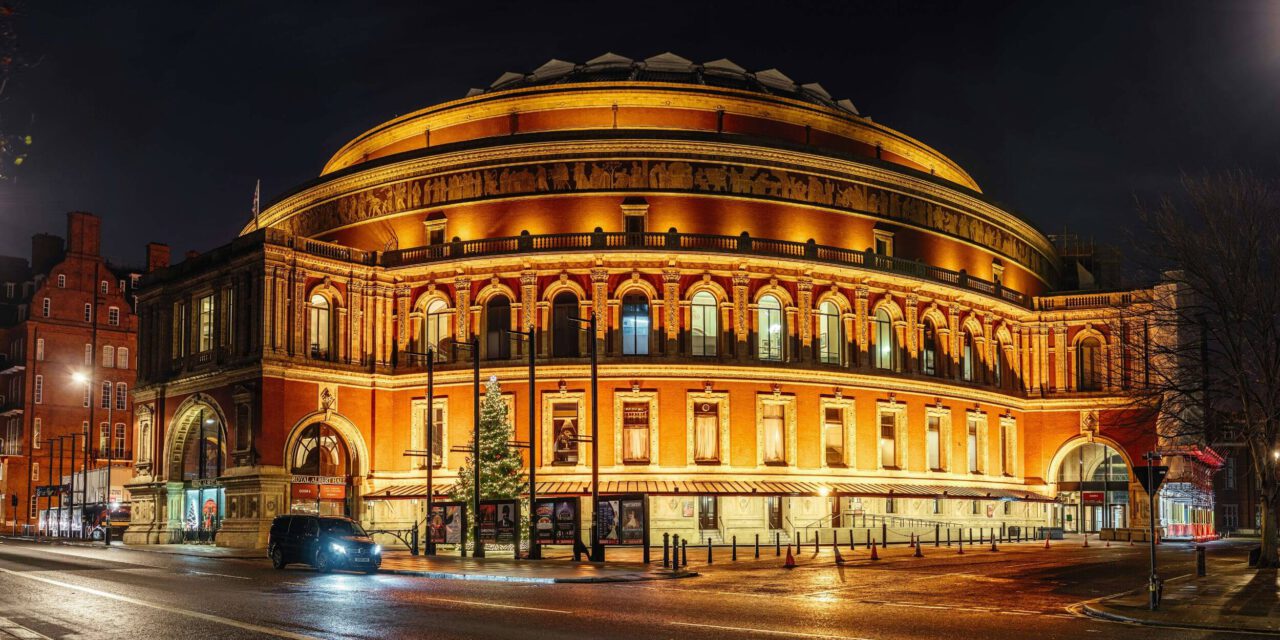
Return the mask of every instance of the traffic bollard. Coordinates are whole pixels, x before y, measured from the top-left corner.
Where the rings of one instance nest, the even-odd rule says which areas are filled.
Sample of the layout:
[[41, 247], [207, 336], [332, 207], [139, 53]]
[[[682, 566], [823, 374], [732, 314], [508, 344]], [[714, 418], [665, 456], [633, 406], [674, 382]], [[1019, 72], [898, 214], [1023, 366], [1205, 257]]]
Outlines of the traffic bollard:
[[754, 558], [759, 560], [760, 554], [759, 533], [755, 534], [754, 554]]
[[670, 568], [669, 546], [670, 542], [670, 532], [664, 532], [663, 537], [663, 568]]
[[849, 543], [850, 551], [856, 551], [856, 545], [854, 537], [854, 533], [852, 529], [850, 529], [849, 534]]
[[713, 563], [713, 553], [711, 540], [709, 537], [706, 539], [707, 557], [707, 564], [709, 565]]
[[775, 556], [781, 556], [780, 543], [780, 532], [775, 532]]
[[737, 550], [736, 535], [733, 535], [732, 537], [731, 560], [735, 562], [737, 561]]
[[940, 532], [940, 525], [935, 523], [935, 547], [939, 547], [941, 539]]
[[948, 548], [951, 547], [952, 542], [951, 539], [951, 531], [949, 527], [946, 532], [946, 545]]
[[687, 540], [681, 540], [681, 566], [688, 567], [687, 550]]
[[887, 548], [887, 524], [882, 521], [882, 530], [881, 543], [883, 548]]
[[1195, 549], [1196, 551], [1196, 570], [1197, 576], [1202, 577], [1207, 576], [1206, 555], [1206, 547], [1203, 545], [1197, 545]]
[[814, 534], [814, 548], [815, 554], [819, 552], [819, 531], [815, 529]]

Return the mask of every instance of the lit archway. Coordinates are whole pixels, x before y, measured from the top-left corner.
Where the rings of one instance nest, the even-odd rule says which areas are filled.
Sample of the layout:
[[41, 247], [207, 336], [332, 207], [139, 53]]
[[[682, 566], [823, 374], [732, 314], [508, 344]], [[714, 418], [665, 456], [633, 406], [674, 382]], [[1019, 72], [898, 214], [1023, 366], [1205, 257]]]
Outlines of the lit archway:
[[1064, 443], [1051, 462], [1048, 476], [1057, 493], [1059, 508], [1055, 515], [1059, 525], [1069, 532], [1093, 533], [1103, 529], [1128, 528], [1132, 511], [1129, 506], [1132, 463], [1124, 449], [1118, 443], [1104, 438], [1086, 438], [1082, 436]]

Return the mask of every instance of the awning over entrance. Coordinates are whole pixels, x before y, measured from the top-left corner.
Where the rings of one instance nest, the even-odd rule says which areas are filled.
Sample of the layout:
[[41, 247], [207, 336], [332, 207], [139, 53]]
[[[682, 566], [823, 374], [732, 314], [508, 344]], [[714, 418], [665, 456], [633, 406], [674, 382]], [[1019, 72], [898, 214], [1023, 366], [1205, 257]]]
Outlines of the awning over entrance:
[[[601, 493], [612, 494], [639, 493], [653, 495], [792, 496], [814, 496], [823, 494], [844, 496], [1000, 500], [1010, 500], [1040, 502], [1055, 502], [1053, 498], [1030, 491], [997, 488], [931, 485], [865, 483], [830, 483], [787, 481], [717, 481], [695, 480], [683, 481], [633, 480], [629, 481], [602, 481], [600, 487]], [[365, 500], [406, 499], [426, 499], [427, 485], [399, 485], [364, 494]], [[569, 482], [538, 482], [537, 487], [538, 495], [589, 495], [589, 482]], [[453, 484], [436, 483], [434, 495], [437, 499], [447, 495]]]

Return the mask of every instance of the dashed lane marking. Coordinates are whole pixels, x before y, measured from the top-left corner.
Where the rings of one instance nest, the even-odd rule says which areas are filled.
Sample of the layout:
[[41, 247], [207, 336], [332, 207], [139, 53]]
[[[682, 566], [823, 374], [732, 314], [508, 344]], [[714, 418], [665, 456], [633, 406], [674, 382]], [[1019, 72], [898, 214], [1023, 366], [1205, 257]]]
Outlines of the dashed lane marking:
[[570, 611], [526, 606], [514, 605], [477, 601], [431, 597], [417, 596], [416, 599], [428, 601], [442, 602], [482, 607], [524, 610], [565, 614], [572, 614], [575, 612]]
[[0, 567], [0, 572], [15, 577], [44, 583], [118, 601], [177, 614], [281, 638], [287, 638], [291, 640], [320, 640], [316, 637], [240, 621], [215, 615], [149, 602], [84, 586], [6, 569]]
[[192, 570], [188, 572], [195, 575], [214, 576], [238, 579], [243, 580], [252, 580], [252, 578], [227, 574], [208, 572], [196, 571]]
[[22, 640], [52, 640], [47, 636], [43, 635], [6, 618], [0, 617], [0, 637], [10, 637]]
[[871, 640], [864, 637], [807, 633], [743, 627], [684, 622], [671, 622], [667, 624], [689, 627], [720, 630], [721, 631], [733, 631], [745, 633], [793, 637], [814, 638], [834, 640]]

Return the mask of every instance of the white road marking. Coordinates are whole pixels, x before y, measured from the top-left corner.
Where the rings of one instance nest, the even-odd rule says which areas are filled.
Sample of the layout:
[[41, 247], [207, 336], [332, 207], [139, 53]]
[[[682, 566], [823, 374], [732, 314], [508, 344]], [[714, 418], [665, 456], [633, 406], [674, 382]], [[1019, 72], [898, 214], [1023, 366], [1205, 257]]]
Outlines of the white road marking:
[[574, 612], [563, 610], [504, 604], [465, 600], [418, 596], [419, 600], [433, 601], [484, 607], [524, 610], [566, 614], [573, 614]]
[[668, 624], [690, 627], [742, 632], [747, 633], [777, 635], [782, 636], [812, 638], [823, 638], [837, 640], [871, 640], [864, 637], [830, 635], [784, 631], [754, 628], [707, 624], [683, 622], [669, 622]]
[[292, 640], [320, 640], [315, 637], [245, 622], [210, 614], [153, 603], [126, 596], [111, 593], [92, 588], [25, 573], [16, 572], [8, 569], [0, 568], [4, 574], [74, 590], [118, 601], [178, 614], [259, 633]]
[[252, 578], [219, 573], [205, 572], [191, 570], [189, 573], [199, 575], [224, 577], [245, 580], [252, 580]]
[[23, 640], [51, 640], [49, 637], [18, 624], [6, 618], [0, 617], [0, 634], [5, 634]]

